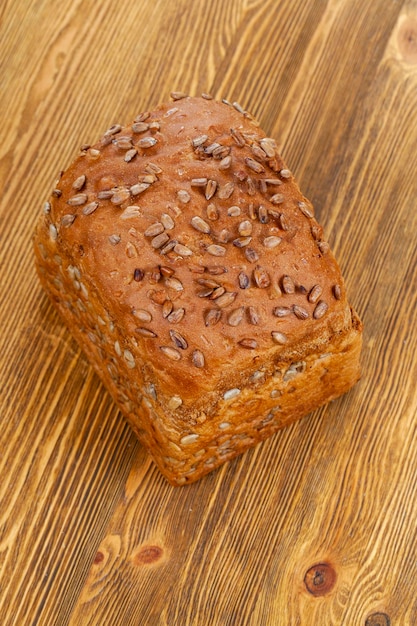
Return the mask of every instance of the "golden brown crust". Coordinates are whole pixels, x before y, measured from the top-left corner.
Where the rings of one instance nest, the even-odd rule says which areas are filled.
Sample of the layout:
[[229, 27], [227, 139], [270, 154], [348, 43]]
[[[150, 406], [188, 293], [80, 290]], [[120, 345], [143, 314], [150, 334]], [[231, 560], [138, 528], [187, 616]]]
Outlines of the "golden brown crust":
[[[219, 431], [231, 428], [236, 436], [252, 414], [238, 418], [248, 405], [261, 414], [270, 407], [270, 381], [297, 362], [314, 363], [323, 353], [333, 353], [332, 367], [339, 367], [347, 352], [356, 355], [346, 372], [337, 372], [336, 396], [349, 388], [359, 376], [360, 327], [353, 322], [340, 270], [315, 219], [312, 204], [304, 197], [276, 150], [275, 142], [266, 136], [253, 119], [226, 103], [187, 97], [139, 116], [129, 127], [112, 126], [96, 146], [86, 147], [59, 180], [36, 233], [37, 262], [42, 282], [120, 407], [169, 480], [175, 484], [194, 479], [271, 433], [271, 426], [257, 428], [258, 437], [244, 437], [214, 463], [207, 463], [206, 451], [199, 454], [204, 461], [188, 475], [194, 444], [214, 445]], [[314, 402], [297, 401], [284, 422], [293, 420], [336, 395], [330, 386], [315, 383]], [[314, 378], [310, 367], [298, 373], [307, 397]], [[235, 414], [230, 403], [235, 392], [240, 397]], [[339, 353], [337, 347], [347, 342], [352, 347]], [[279, 394], [285, 395], [285, 380]], [[263, 372], [255, 382], [254, 373]]]

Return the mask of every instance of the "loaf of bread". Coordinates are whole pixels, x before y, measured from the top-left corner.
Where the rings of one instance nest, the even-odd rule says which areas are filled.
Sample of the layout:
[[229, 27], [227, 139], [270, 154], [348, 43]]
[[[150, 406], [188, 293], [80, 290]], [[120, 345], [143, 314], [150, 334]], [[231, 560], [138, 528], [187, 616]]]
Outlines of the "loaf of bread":
[[95, 146], [84, 145], [75, 161], [61, 176], [45, 206], [34, 237], [37, 268], [42, 285], [112, 397], [164, 476], [175, 486], [190, 483], [323, 404], [346, 392], [360, 377], [361, 323], [348, 303], [342, 274], [315, 218], [312, 204], [305, 198], [279, 154], [274, 140], [266, 136], [254, 119], [236, 103], [173, 93], [173, 101], [141, 114], [128, 126], [112, 125]]

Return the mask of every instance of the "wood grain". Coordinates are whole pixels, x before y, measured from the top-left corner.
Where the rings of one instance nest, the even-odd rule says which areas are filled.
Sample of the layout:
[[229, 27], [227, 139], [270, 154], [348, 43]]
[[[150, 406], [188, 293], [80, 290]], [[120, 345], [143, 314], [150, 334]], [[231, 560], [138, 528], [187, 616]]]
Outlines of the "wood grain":
[[[218, 626], [378, 625], [414, 626], [417, 622], [417, 246], [417, 5], [415, 1], [304, 0], [154, 1], [16, 0], [0, 7], [1, 75], [0, 216], [0, 406], [0, 624], [6, 626], [88, 626], [93, 625]], [[174, 490], [163, 480], [135, 439], [41, 291], [34, 271], [31, 240], [34, 224], [61, 168], [66, 167], [81, 144], [95, 140], [114, 121], [127, 122], [138, 112], [163, 100], [175, 89], [236, 100], [256, 115], [268, 133], [276, 137], [305, 194], [310, 197], [343, 271], [352, 301], [365, 323], [362, 380], [348, 395], [321, 409], [194, 485]]]

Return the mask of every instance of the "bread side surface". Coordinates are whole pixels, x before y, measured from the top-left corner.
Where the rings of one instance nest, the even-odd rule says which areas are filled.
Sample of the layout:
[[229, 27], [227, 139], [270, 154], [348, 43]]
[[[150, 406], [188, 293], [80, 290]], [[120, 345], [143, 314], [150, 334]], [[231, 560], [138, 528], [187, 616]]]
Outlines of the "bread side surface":
[[249, 115], [224, 102], [187, 97], [141, 114], [127, 128], [114, 123], [95, 146], [84, 146], [75, 162], [63, 173], [44, 208], [35, 236], [35, 254], [42, 284], [137, 435], [150, 452], [163, 473], [174, 485], [190, 482], [297, 418], [344, 392], [358, 380], [361, 325], [348, 303], [343, 279], [312, 208], [279, 155], [275, 144]]

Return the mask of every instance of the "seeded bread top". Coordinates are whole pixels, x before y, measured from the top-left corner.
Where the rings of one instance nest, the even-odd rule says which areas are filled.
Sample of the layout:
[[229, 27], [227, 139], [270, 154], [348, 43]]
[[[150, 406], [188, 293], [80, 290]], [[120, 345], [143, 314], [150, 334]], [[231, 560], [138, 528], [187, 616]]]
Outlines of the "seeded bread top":
[[267, 138], [254, 119], [238, 106], [206, 98], [185, 97], [138, 116], [130, 126], [112, 125], [96, 145], [83, 147], [80, 155], [59, 180], [47, 207], [45, 218], [50, 234], [65, 257], [89, 279], [89, 285], [126, 338], [126, 348], [132, 349], [132, 338], [137, 365], [155, 371], [155, 377], [166, 395], [179, 394], [186, 404], [203, 402], [206, 392], [237, 388], [260, 365], [276, 364], [284, 358], [299, 358], [318, 350], [336, 334], [350, 329], [351, 317], [341, 273], [313, 213], [313, 206], [302, 194], [279, 154], [274, 139]]

